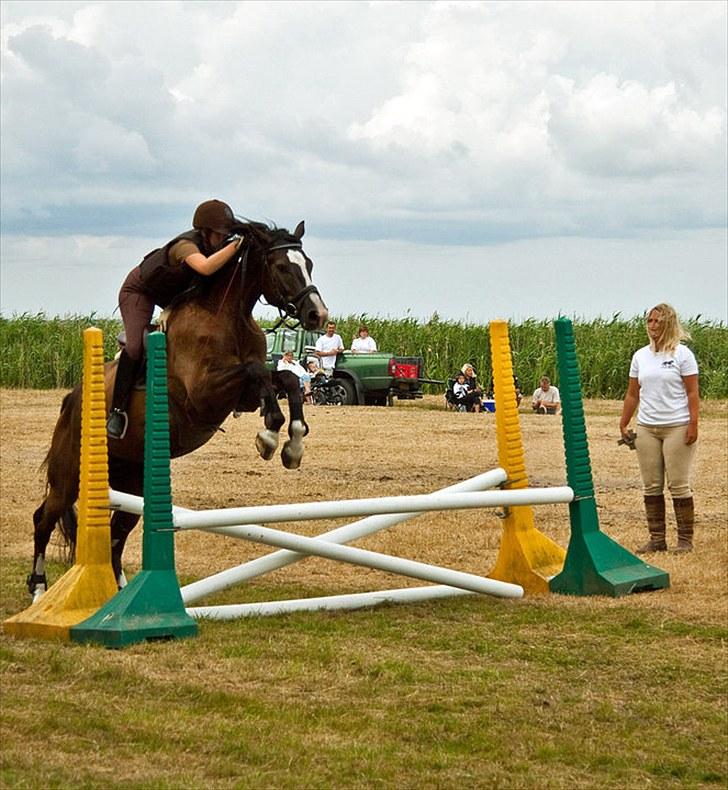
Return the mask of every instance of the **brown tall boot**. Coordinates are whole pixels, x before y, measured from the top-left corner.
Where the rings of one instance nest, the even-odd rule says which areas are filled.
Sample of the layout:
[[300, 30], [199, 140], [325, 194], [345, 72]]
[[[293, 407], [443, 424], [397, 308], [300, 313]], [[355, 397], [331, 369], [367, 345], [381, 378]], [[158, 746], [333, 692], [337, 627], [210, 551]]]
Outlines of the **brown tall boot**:
[[678, 543], [675, 551], [678, 553], [685, 553], [693, 550], [694, 519], [694, 501], [693, 497], [678, 499], [673, 499], [673, 504], [677, 525]]
[[667, 551], [667, 546], [665, 536], [666, 532], [665, 511], [665, 500], [663, 495], [651, 495], [644, 497], [645, 508], [650, 539], [648, 542], [636, 550], [636, 554], [643, 554], [662, 551]]

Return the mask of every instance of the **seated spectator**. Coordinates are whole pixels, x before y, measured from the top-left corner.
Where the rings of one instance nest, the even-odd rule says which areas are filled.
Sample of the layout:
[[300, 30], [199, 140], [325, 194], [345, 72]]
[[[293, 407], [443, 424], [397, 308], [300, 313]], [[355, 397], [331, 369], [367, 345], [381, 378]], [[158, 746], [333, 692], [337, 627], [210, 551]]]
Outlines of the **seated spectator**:
[[466, 383], [464, 374], [461, 372], [457, 374], [452, 390], [455, 408], [459, 411], [468, 411], [468, 398], [470, 391]]
[[325, 376], [324, 370], [318, 365], [318, 361], [313, 359], [309, 359], [307, 366], [308, 372], [312, 379]]
[[557, 414], [560, 403], [560, 395], [558, 389], [550, 384], [550, 380], [548, 376], [543, 376], [540, 381], [540, 387], [534, 391], [532, 399], [532, 408], [534, 412], [544, 414]]
[[369, 334], [367, 326], [362, 323], [359, 327], [357, 335], [353, 340], [351, 347], [351, 351], [355, 353], [369, 353], [377, 351], [377, 346], [375, 341]]
[[286, 370], [295, 374], [299, 379], [304, 392], [304, 400], [308, 403], [312, 403], [311, 392], [311, 375], [294, 359], [293, 350], [284, 351], [282, 357], [279, 361], [277, 367], [278, 371]]
[[464, 377], [468, 392], [466, 403], [468, 411], [480, 412], [483, 394], [482, 388], [478, 385], [475, 371], [473, 367], [470, 363], [465, 363], [461, 369], [461, 373]]

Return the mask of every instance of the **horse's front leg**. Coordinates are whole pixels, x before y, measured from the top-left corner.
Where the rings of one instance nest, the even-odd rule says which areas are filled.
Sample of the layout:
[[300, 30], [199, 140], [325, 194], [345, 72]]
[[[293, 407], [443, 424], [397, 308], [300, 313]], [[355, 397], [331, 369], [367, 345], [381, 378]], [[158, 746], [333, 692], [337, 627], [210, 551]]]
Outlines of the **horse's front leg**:
[[286, 393], [289, 405], [289, 439], [285, 443], [281, 453], [283, 465], [289, 469], [297, 469], [300, 465], [304, 450], [303, 439], [308, 432], [308, 427], [305, 421], [299, 378], [290, 371], [277, 371], [272, 374], [273, 385], [275, 389]]
[[270, 371], [263, 364], [256, 362], [249, 362], [235, 370], [239, 384], [239, 393], [235, 409], [235, 413], [250, 412], [260, 408], [265, 427], [256, 436], [255, 444], [259, 454], [264, 460], [270, 460], [278, 447], [280, 430], [285, 421], [283, 414], [278, 404], [276, 394], [273, 388]]

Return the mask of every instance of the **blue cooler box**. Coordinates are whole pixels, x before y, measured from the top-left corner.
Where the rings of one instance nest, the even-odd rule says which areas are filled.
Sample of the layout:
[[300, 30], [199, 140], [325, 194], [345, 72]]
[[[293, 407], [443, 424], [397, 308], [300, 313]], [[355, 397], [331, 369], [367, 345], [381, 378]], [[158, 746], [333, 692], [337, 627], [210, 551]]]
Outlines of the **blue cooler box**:
[[495, 413], [495, 400], [482, 400], [482, 407], [483, 411], [486, 411], [491, 413]]

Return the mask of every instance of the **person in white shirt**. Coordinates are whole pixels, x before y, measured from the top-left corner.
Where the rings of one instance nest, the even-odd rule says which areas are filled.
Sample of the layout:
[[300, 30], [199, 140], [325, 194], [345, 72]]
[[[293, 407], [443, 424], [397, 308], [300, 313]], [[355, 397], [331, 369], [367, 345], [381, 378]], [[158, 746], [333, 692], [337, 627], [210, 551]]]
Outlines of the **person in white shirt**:
[[560, 404], [560, 394], [557, 387], [551, 385], [549, 377], [543, 376], [540, 381], [540, 386], [534, 392], [532, 398], [532, 408], [534, 412], [544, 414], [556, 414]]
[[315, 352], [321, 361], [321, 365], [327, 376], [331, 375], [336, 363], [336, 356], [344, 351], [343, 342], [340, 336], [335, 333], [336, 325], [334, 321], [328, 321], [326, 329], [326, 333], [318, 338], [315, 345]]
[[289, 350], [284, 352], [277, 365], [277, 371], [286, 370], [295, 374], [299, 379], [303, 388], [305, 401], [309, 403], [312, 402], [311, 393], [311, 376], [294, 358], [293, 350]]
[[354, 339], [351, 346], [351, 351], [355, 353], [371, 353], [377, 351], [377, 346], [375, 341], [369, 334], [368, 327], [362, 323], [359, 327], [357, 335]]
[[464, 373], [461, 372], [457, 374], [456, 379], [453, 385], [453, 395], [457, 402], [458, 411], [468, 411], [468, 404], [469, 396], [471, 391], [466, 382]]
[[[627, 444], [634, 442], [644, 488], [644, 501], [650, 539], [637, 553], [667, 551], [664, 488], [666, 480], [671, 495], [677, 524], [677, 552], [690, 552], [693, 547], [694, 519], [694, 502], [690, 482], [690, 474], [698, 436], [699, 399], [698, 366], [693, 352], [679, 341], [691, 339], [681, 325], [675, 309], [662, 302], [647, 313], [646, 326], [649, 344], [635, 352], [631, 360], [628, 385], [619, 426], [622, 437]], [[632, 438], [629, 427], [631, 419], [638, 408], [636, 438]]]

